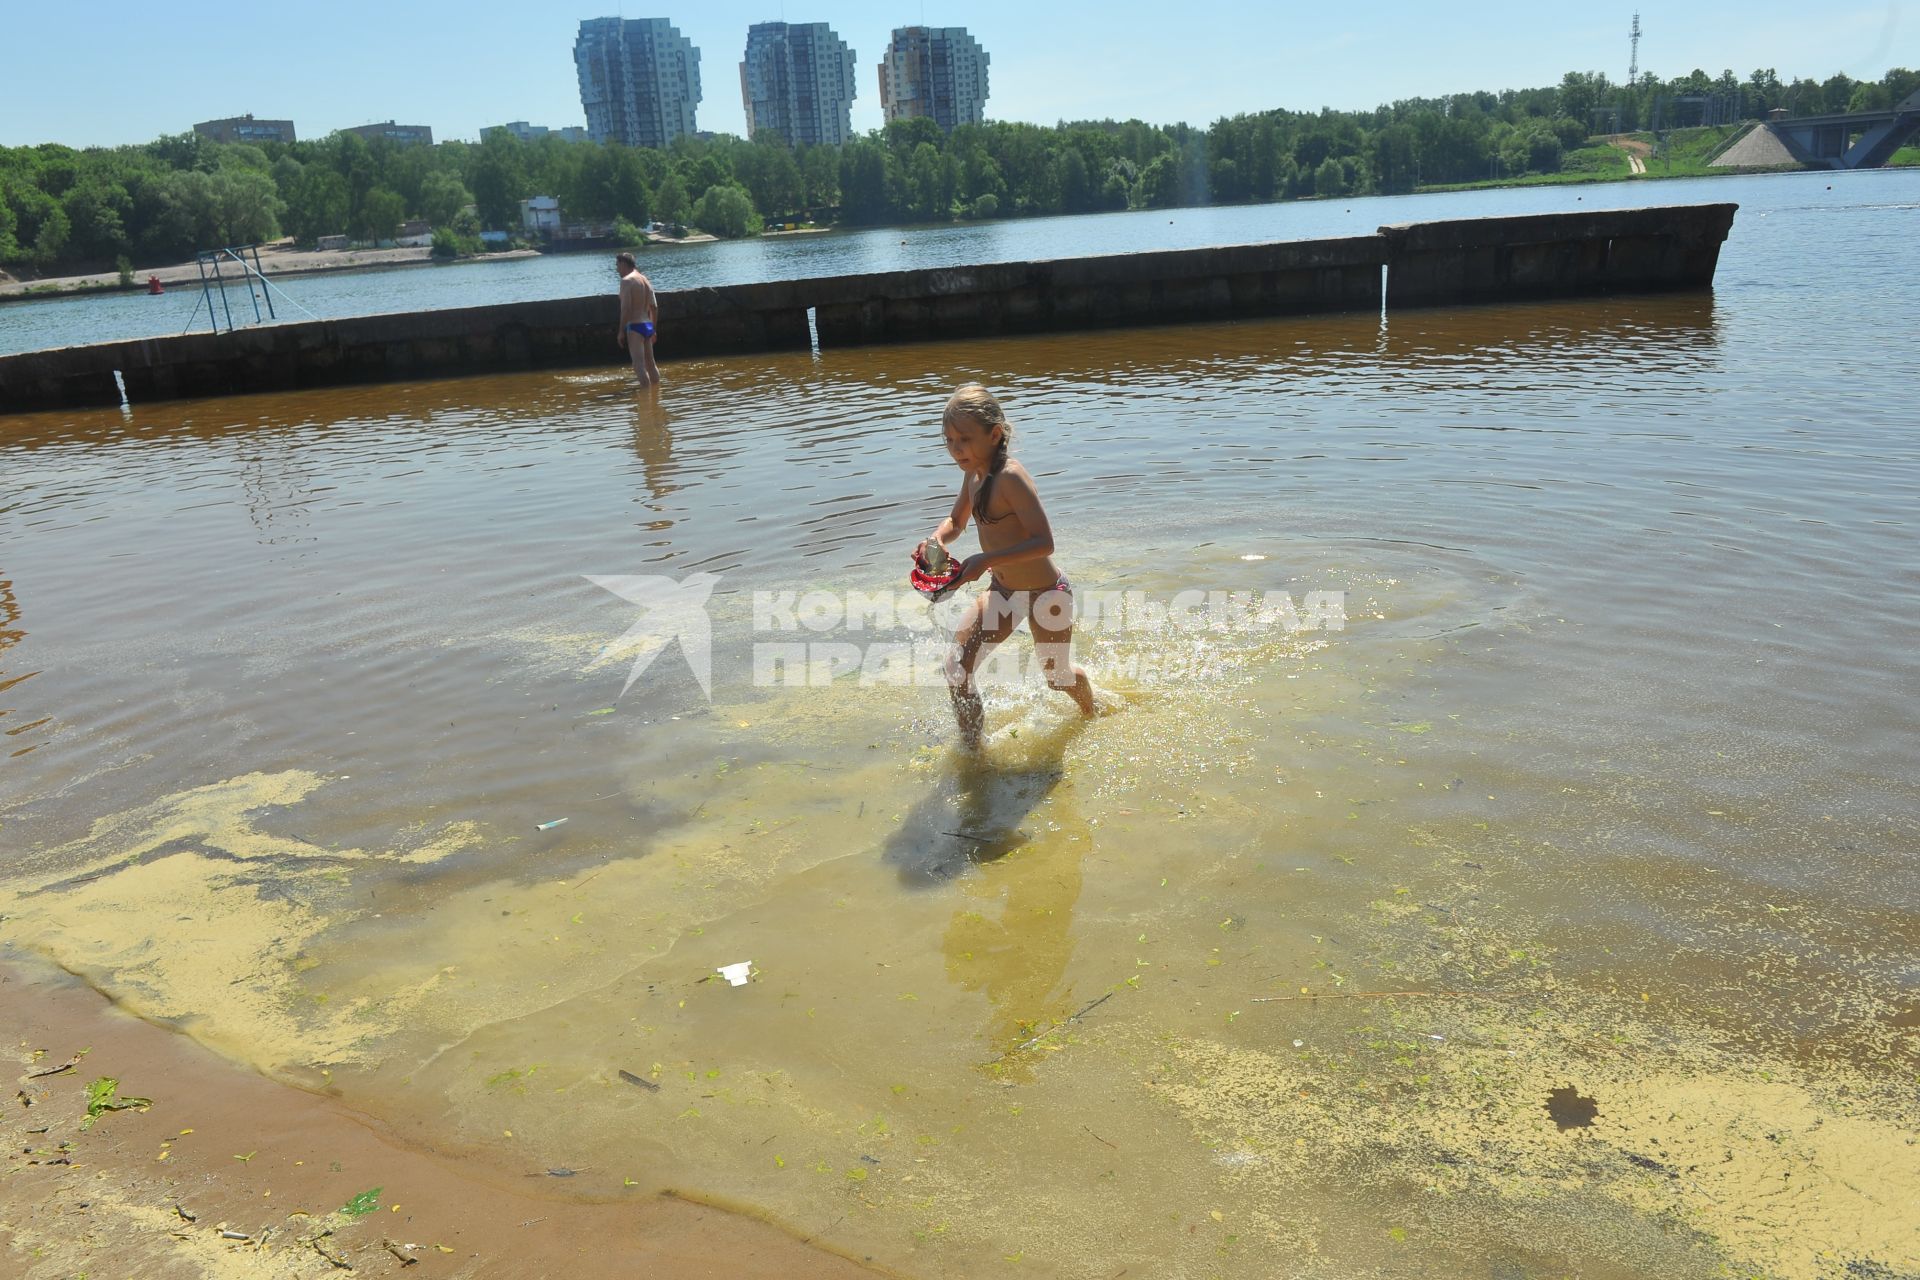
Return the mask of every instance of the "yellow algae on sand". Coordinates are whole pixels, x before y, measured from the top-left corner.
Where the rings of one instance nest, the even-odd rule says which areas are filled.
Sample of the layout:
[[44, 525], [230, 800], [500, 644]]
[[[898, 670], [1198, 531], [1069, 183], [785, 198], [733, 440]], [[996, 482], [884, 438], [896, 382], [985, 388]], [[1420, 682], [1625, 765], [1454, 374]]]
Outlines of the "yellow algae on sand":
[[14, 896], [4, 904], [17, 940], [83, 976], [142, 1018], [182, 1023], [196, 1038], [231, 1057], [263, 1066], [343, 1057], [370, 1028], [363, 1022], [344, 1027], [338, 1014], [294, 1015], [292, 959], [327, 922], [312, 910], [243, 881], [241, 868], [193, 852], [138, 863], [53, 893]]
[[32, 873], [0, 886], [0, 913], [9, 919], [11, 938], [81, 975], [139, 1016], [178, 1024], [221, 1053], [264, 1069], [353, 1059], [358, 1047], [386, 1033], [434, 975], [421, 984], [389, 986], [381, 999], [330, 1004], [310, 998], [295, 974], [303, 949], [341, 918], [314, 905], [333, 894], [340, 864], [433, 862], [482, 840], [477, 825], [460, 821], [422, 835], [410, 850], [377, 854], [358, 849], [332, 849], [262, 831], [254, 818], [263, 809], [301, 802], [326, 781], [314, 772], [291, 771], [245, 775], [171, 795], [93, 823], [88, 836], [29, 856]]
[[326, 781], [318, 774], [298, 769], [274, 773], [255, 772], [176, 793], [123, 812], [96, 819], [85, 837], [35, 853], [23, 865], [54, 870], [60, 878], [80, 878], [177, 846], [191, 845], [231, 858], [247, 860], [320, 855], [343, 858], [364, 857], [358, 850], [330, 851], [318, 849], [296, 838], [280, 837], [261, 831], [249, 815], [269, 807], [290, 805], [305, 799]]
[[94, 820], [87, 836], [31, 854], [17, 865], [42, 869], [41, 887], [81, 878], [175, 848], [194, 848], [241, 861], [329, 859], [352, 862], [377, 857], [413, 862], [432, 861], [480, 841], [480, 833], [473, 823], [452, 823], [408, 853], [375, 854], [356, 848], [322, 848], [296, 836], [281, 836], [262, 830], [252, 815], [269, 808], [290, 806], [308, 798], [329, 780], [317, 773], [295, 769], [273, 773], [255, 772], [176, 793], [117, 814]]
[[[1486, 1225], [1583, 1201], [1591, 1206], [1575, 1220], [1682, 1224], [1735, 1262], [1790, 1280], [1817, 1280], [1866, 1259], [1904, 1275], [1920, 1267], [1919, 1107], [1900, 1105], [1869, 1079], [1826, 1066], [1817, 1085], [1790, 1063], [1727, 1054], [1697, 1032], [1664, 1026], [1651, 1035], [1620, 1034], [1628, 1016], [1477, 1009], [1467, 1021], [1417, 1012], [1406, 1019], [1428, 1031], [1382, 1030], [1383, 1038], [1424, 1035], [1435, 1047], [1419, 1057], [1420, 1084], [1397, 1085], [1307, 1043], [1290, 1054], [1191, 1038], [1168, 1047], [1182, 1069], [1148, 1087], [1177, 1111], [1250, 1189], [1281, 1195], [1304, 1180], [1400, 1189], [1432, 1205], [1450, 1203]], [[1590, 1121], [1561, 1127], [1543, 1103], [1570, 1082], [1598, 1105]], [[1581, 1246], [1587, 1256], [1632, 1263], [1632, 1245], [1601, 1233]]]

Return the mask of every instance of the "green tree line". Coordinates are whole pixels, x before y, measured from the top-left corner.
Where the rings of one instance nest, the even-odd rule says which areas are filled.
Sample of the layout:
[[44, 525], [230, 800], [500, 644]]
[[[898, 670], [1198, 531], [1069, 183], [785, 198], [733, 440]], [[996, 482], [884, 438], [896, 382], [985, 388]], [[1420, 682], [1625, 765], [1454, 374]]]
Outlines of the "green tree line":
[[571, 222], [690, 222], [727, 237], [752, 234], [766, 221], [827, 208], [852, 225], [1018, 216], [1411, 191], [1422, 185], [1557, 172], [1565, 155], [1599, 129], [1640, 130], [1654, 124], [1655, 102], [1692, 94], [1736, 95], [1747, 118], [1781, 107], [1796, 116], [1885, 108], [1920, 88], [1920, 73], [1895, 68], [1878, 81], [1781, 79], [1769, 68], [1740, 80], [1731, 71], [1617, 85], [1601, 74], [1569, 72], [1557, 86], [1404, 100], [1361, 112], [1276, 110], [1221, 119], [1208, 128], [1107, 121], [1039, 125], [996, 122], [942, 132], [928, 120], [897, 121], [839, 148], [788, 146], [778, 136], [683, 138], [664, 151], [545, 138], [529, 145], [496, 130], [480, 141], [408, 147], [343, 133], [292, 144], [228, 145], [184, 133], [137, 146], [77, 150], [56, 144], [0, 149], [0, 264], [56, 273], [103, 269], [117, 260], [154, 264], [182, 261], [199, 249], [292, 236], [305, 243], [330, 234], [385, 240], [408, 217], [422, 218], [469, 246], [482, 228], [516, 229], [520, 199], [555, 195]]

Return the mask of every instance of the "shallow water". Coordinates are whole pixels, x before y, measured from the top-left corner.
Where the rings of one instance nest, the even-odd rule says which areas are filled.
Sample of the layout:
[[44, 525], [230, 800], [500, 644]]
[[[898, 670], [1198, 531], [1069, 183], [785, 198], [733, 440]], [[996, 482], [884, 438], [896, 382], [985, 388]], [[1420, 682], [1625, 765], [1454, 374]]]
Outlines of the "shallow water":
[[[576, 1169], [556, 1190], [609, 1202], [664, 1186], [745, 1209], [906, 1275], [1696, 1275], [1920, 1270], [1914, 1161], [1920, 1011], [1914, 502], [1920, 487], [1905, 391], [1919, 177], [1855, 178], [1841, 204], [1809, 179], [1719, 180], [1743, 204], [1712, 295], [1269, 322], [676, 364], [657, 404], [597, 372], [514, 376], [4, 420], [0, 682], [5, 945], [71, 967], [135, 1010], [510, 1176]], [[942, 515], [956, 485], [934, 421], [946, 388], [976, 376], [1002, 392], [1079, 592], [1346, 592], [1343, 629], [1097, 627], [1081, 650], [1113, 713], [1085, 723], [1029, 679], [989, 691], [991, 747], [977, 763], [956, 756], [944, 691], [841, 676], [815, 688], [755, 685], [755, 644], [924, 639], [910, 598], [889, 631], [770, 632], [756, 625], [754, 593], [901, 589], [904, 550]], [[632, 653], [600, 657], [641, 612], [583, 575], [713, 575], [711, 702], [679, 650], [664, 651], [622, 697]], [[1592, 1123], [1561, 1129], [1549, 1092], [1594, 1099]], [[732, 988], [713, 970], [744, 959], [755, 978]]]

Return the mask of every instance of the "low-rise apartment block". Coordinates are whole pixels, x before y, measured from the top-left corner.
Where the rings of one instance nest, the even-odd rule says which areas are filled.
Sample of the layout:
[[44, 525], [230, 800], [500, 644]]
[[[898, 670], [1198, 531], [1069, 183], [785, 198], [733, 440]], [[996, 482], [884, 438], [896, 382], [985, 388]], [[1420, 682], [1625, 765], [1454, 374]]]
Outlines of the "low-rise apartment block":
[[400, 125], [390, 120], [383, 123], [347, 128], [339, 131], [357, 135], [369, 141], [383, 138], [399, 146], [423, 145], [433, 146], [432, 128], [424, 125]]
[[197, 123], [192, 127], [195, 133], [216, 142], [258, 144], [271, 142], [292, 143], [296, 141], [294, 123], [289, 120], [260, 120], [249, 114], [238, 117]]

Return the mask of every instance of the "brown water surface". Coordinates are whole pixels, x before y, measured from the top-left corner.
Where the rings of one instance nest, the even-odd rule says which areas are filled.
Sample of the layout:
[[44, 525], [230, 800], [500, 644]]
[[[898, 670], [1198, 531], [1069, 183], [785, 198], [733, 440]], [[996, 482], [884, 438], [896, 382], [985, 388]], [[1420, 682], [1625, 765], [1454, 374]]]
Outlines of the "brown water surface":
[[[1784, 184], [1762, 219], [1743, 210], [1716, 295], [1284, 321], [676, 364], [656, 401], [609, 373], [522, 375], [4, 420], [0, 641], [5, 941], [78, 972], [138, 1013], [501, 1170], [586, 1169], [567, 1189], [606, 1202], [662, 1186], [751, 1211], [907, 1275], [1843, 1275], [1920, 1271], [1916, 1197], [1916, 575], [1910, 351], [1887, 325], [1916, 264], [1911, 210], [1799, 208]], [[816, 688], [754, 684], [755, 615], [756, 591], [889, 591], [956, 488], [936, 432], [945, 391], [976, 376], [1002, 393], [1078, 591], [1345, 592], [1345, 628], [1093, 629], [1080, 653], [1113, 713], [1087, 723], [1031, 681], [989, 691], [991, 745], [978, 761], [957, 755], [945, 691], [842, 676]], [[712, 700], [670, 648], [623, 694], [631, 653], [595, 661], [641, 614], [584, 575], [687, 575], [712, 573]], [[916, 604], [889, 630], [798, 635], [857, 644], [920, 637]], [[1861, 251], [1846, 269], [1805, 247], [1839, 225]]]

